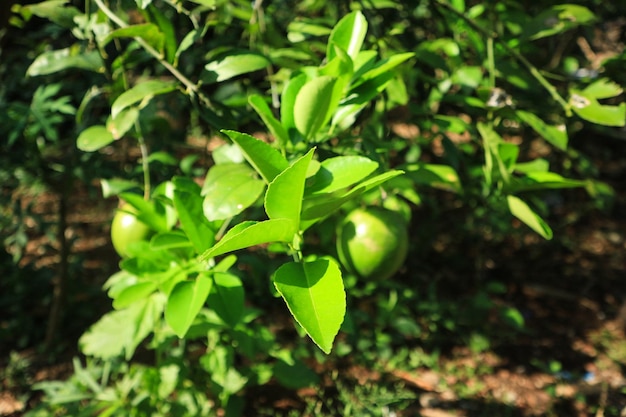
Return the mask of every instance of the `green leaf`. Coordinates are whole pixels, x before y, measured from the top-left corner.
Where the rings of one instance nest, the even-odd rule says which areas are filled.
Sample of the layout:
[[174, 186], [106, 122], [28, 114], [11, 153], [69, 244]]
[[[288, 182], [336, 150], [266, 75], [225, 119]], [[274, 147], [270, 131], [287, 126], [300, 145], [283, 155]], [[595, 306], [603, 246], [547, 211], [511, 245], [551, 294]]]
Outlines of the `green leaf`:
[[150, 248], [154, 250], [165, 250], [179, 248], [183, 248], [192, 247], [193, 245], [189, 238], [181, 231], [176, 230], [176, 231], [167, 232], [163, 232], [156, 235], [151, 238], [150, 244]]
[[552, 230], [544, 220], [530, 208], [526, 202], [517, 197], [512, 195], [507, 195], [507, 201], [510, 212], [517, 218], [541, 236], [548, 240], [552, 238], [553, 234]]
[[177, 83], [172, 81], [151, 80], [141, 82], [132, 88], [121, 94], [114, 102], [111, 109], [111, 114], [114, 119], [121, 111], [130, 106], [139, 103], [140, 108], [152, 99], [156, 95], [165, 94], [175, 90], [177, 86]]
[[326, 159], [322, 162], [319, 170], [311, 180], [311, 185], [304, 190], [308, 194], [331, 193], [348, 187], [353, 185], [367, 177], [377, 169], [379, 164], [371, 159], [361, 156], [339, 156]]
[[68, 6], [69, 0], [48, 0], [35, 4], [27, 5], [23, 5], [20, 10], [24, 13], [24, 11], [44, 19], [48, 19], [58, 25], [67, 29], [73, 29], [76, 25], [75, 18], [82, 13], [76, 8], [72, 6]]
[[574, 188], [586, 186], [587, 182], [565, 178], [560, 175], [553, 172], [546, 172], [536, 171], [534, 172], [529, 172], [524, 176], [513, 180], [510, 187], [507, 188], [510, 192], [515, 193], [526, 191], [552, 189]]
[[618, 106], [606, 105], [600, 104], [595, 97], [589, 95], [584, 91], [571, 90], [569, 102], [574, 112], [581, 118], [594, 123], [606, 126], [621, 127], [626, 126], [626, 103], [621, 102]]
[[202, 191], [202, 195], [204, 196], [203, 211], [207, 219], [211, 221], [228, 219], [238, 214], [256, 202], [262, 194], [266, 184], [256, 176], [254, 171], [246, 164], [239, 164], [227, 163], [213, 166], [208, 172]]
[[398, 170], [391, 170], [363, 181], [348, 191], [339, 194], [333, 193], [314, 195], [305, 199], [303, 203], [303, 207], [301, 216], [302, 222], [300, 228], [304, 230], [317, 221], [328, 216], [347, 202], [360, 196], [366, 192], [380, 185], [393, 178], [403, 174], [405, 172]]
[[623, 102], [616, 106], [608, 105], [602, 105], [598, 100], [614, 97], [622, 94], [623, 90], [619, 85], [607, 79], [599, 79], [581, 91], [573, 89], [570, 92], [570, 96], [569, 103], [574, 111], [582, 118], [591, 122], [607, 126], [622, 127], [626, 125], [626, 103]]
[[281, 97], [281, 123], [287, 131], [290, 136], [291, 140], [295, 142], [295, 135], [294, 131], [297, 132], [295, 121], [294, 109], [296, 98], [302, 87], [306, 84], [308, 78], [305, 74], [301, 74], [291, 79], [290, 79], [284, 88]]
[[534, 114], [523, 110], [517, 110], [516, 114], [522, 121], [530, 126], [547, 141], [559, 149], [564, 150], [567, 148], [568, 138], [566, 127], [564, 124], [553, 126], [546, 124], [544, 121]]
[[368, 26], [367, 21], [361, 11], [354, 11], [341, 19], [334, 27], [328, 39], [326, 54], [327, 61], [332, 60], [336, 55], [335, 47], [337, 46], [347, 53], [354, 60], [361, 49], [367, 32]]
[[588, 97], [592, 97], [600, 100], [618, 96], [623, 93], [623, 88], [618, 84], [606, 78], [602, 78], [594, 82], [588, 86], [583, 90], [584, 95]]
[[182, 281], [177, 283], [172, 290], [168, 298], [165, 310], [165, 319], [178, 337], [183, 338], [186, 333], [203, 306], [211, 290], [213, 282], [210, 278], [204, 274], [199, 274], [194, 281]]
[[205, 261], [216, 256], [241, 249], [261, 244], [273, 242], [282, 242], [287, 243], [292, 241], [297, 230], [297, 224], [289, 219], [273, 219], [260, 222], [249, 221], [241, 223], [231, 229], [223, 236], [221, 240], [210, 249], [201, 255], [200, 260]]
[[522, 39], [536, 40], [542, 38], [559, 34], [574, 28], [580, 25], [585, 25], [591, 23], [596, 19], [594, 14], [587, 8], [583, 6], [571, 4], [559, 4], [551, 7], [543, 11], [524, 26], [524, 31], [522, 35]]
[[140, 282], [126, 287], [117, 294], [113, 302], [113, 307], [117, 310], [119, 310], [127, 307], [133, 303], [144, 299], [151, 295], [157, 288], [157, 283], [150, 281], [146, 282]]
[[204, 214], [203, 207], [203, 200], [200, 194], [200, 188], [193, 180], [184, 178], [175, 178], [175, 188], [173, 202], [177, 212], [181, 228], [192, 243], [197, 253], [201, 253], [210, 248], [215, 243], [215, 231]]
[[107, 360], [124, 354], [128, 361], [133, 355], [136, 348], [154, 329], [157, 321], [162, 314], [164, 303], [164, 297], [158, 293], [154, 293], [149, 298], [132, 304], [126, 309], [113, 311], [105, 315], [88, 330], [78, 341], [83, 354]]
[[253, 167], [264, 179], [268, 183], [272, 181], [276, 176], [289, 166], [289, 164], [285, 157], [278, 152], [275, 148], [249, 135], [229, 130], [221, 131], [228, 136], [240, 147], [243, 152], [246, 159]]
[[269, 66], [271, 63], [266, 57], [260, 54], [242, 51], [231, 51], [225, 56], [215, 61], [209, 63], [204, 67], [209, 74], [205, 75], [204, 80], [208, 83], [221, 82], [240, 75], [263, 69]]
[[273, 181], [269, 184], [265, 196], [265, 209], [270, 219], [288, 219], [297, 224], [299, 223], [306, 178], [308, 169], [315, 149], [311, 149], [308, 153], [298, 159], [281, 173], [275, 177]]
[[211, 292], [208, 298], [208, 306], [213, 309], [222, 320], [233, 328], [239, 323], [244, 311], [244, 289], [240, 278], [234, 275], [226, 273], [214, 273], [214, 284]]
[[248, 102], [260, 117], [271, 133], [278, 142], [280, 147], [284, 149], [289, 142], [289, 135], [283, 126], [274, 116], [271, 109], [263, 98], [258, 95], [252, 95], [248, 98]]
[[107, 122], [107, 129], [113, 136], [115, 140], [122, 138], [135, 124], [138, 119], [139, 115], [139, 111], [136, 107], [131, 107], [124, 110], [117, 114], [116, 118], [110, 118]]
[[120, 197], [138, 210], [137, 218], [149, 226], [154, 230], [158, 232], [165, 232], [169, 230], [165, 209], [161, 203], [155, 200], [148, 201], [144, 200], [142, 196], [132, 193], [126, 192], [120, 194]]
[[458, 193], [462, 191], [462, 186], [457, 173], [452, 167], [447, 165], [431, 164], [417, 163], [419, 164], [412, 164], [406, 167], [406, 171], [407, 175], [415, 184], [422, 185], [453, 192]]
[[273, 277], [274, 284], [277, 290], [283, 298], [296, 321], [300, 324], [315, 343], [328, 355], [331, 351], [333, 342], [344, 319], [346, 308], [346, 297], [340, 269], [336, 263], [329, 259], [323, 258], [313, 261], [301, 263], [292, 262], [284, 264], [276, 271]]
[[77, 139], [77, 147], [84, 152], [94, 152], [113, 142], [115, 139], [112, 133], [108, 130], [106, 126], [100, 125], [92, 126], [82, 131]]
[[159, 52], [163, 52], [165, 41], [165, 36], [161, 31], [158, 26], [152, 23], [143, 23], [145, 24], [132, 25], [112, 31], [105, 39], [103, 43], [104, 45], [108, 44], [111, 40], [119, 38], [141, 38], [147, 43]]
[[313, 79], [304, 84], [298, 92], [293, 109], [295, 127], [302, 135], [307, 140], [311, 140], [315, 135], [328, 120], [329, 116], [336, 110], [330, 107], [333, 96], [333, 90], [338, 78], [329, 76], [322, 76]]
[[29, 67], [25, 73], [29, 76], [39, 76], [52, 74], [70, 68], [82, 69], [100, 73], [104, 72], [104, 65], [102, 59], [97, 51], [84, 51], [77, 47], [70, 47], [61, 50], [47, 51], [38, 56]]

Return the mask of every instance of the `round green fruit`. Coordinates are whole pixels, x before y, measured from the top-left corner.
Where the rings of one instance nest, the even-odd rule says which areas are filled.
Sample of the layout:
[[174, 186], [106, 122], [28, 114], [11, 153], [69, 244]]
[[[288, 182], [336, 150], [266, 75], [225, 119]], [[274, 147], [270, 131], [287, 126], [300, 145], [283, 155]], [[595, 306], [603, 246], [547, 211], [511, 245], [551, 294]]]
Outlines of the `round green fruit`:
[[337, 234], [337, 248], [339, 259], [345, 268], [362, 278], [378, 280], [384, 280], [394, 275], [404, 263], [408, 250], [408, 227], [401, 214], [379, 207], [358, 208], [351, 212], [339, 226]]
[[116, 213], [113, 219], [111, 227], [111, 237], [114, 248], [119, 255], [124, 258], [129, 257], [128, 246], [136, 242], [146, 241], [151, 234], [151, 229], [144, 223], [137, 219], [136, 214], [136, 209], [132, 206], [128, 204], [124, 204]]

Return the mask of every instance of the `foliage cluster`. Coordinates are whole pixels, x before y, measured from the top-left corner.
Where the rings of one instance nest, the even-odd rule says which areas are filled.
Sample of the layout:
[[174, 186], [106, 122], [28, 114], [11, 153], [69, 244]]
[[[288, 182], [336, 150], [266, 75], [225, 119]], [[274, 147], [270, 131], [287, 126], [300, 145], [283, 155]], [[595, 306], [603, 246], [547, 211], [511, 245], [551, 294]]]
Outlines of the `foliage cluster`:
[[[597, 5], [508, 2], [454, 0], [327, 2], [192, 0], [84, 1], [48, 0], [38, 4], [15, 6], [10, 33], [45, 22], [29, 42], [25, 75], [4, 64], [2, 75], [21, 81], [0, 91], [0, 122], [4, 127], [0, 176], [12, 199], [20, 185], [44, 184], [65, 199], [74, 182], [99, 179], [105, 199], [116, 195], [151, 232], [149, 239], [128, 243], [120, 268], [104, 285], [114, 307], [82, 335], [79, 344], [87, 365], [75, 361], [75, 374], [69, 381], [40, 383], [47, 400], [29, 415], [46, 415], [51, 410], [73, 415], [209, 415], [223, 411], [229, 416], [242, 415], [246, 391], [275, 381], [290, 389], [318, 385], [319, 377], [308, 365], [351, 355], [389, 359], [392, 346], [459, 329], [457, 306], [444, 306], [411, 287], [418, 270], [407, 268], [397, 275], [405, 282], [365, 281], [345, 270], [336, 259], [335, 229], [346, 213], [359, 206], [384, 206], [415, 228], [428, 220], [414, 218], [426, 207], [436, 211], [442, 198], [464, 208], [466, 215], [459, 227], [467, 237], [498, 241], [519, 232], [521, 223], [545, 239], [554, 237], [549, 221], [556, 190], [581, 188], [601, 207], [610, 202], [611, 188], [595, 179], [583, 156], [570, 146], [570, 138], [585, 128], [612, 129], [626, 124], [626, 104], [619, 102], [624, 81], [611, 70], [625, 59], [623, 53], [602, 62], [587, 62], [583, 54], [573, 52], [567, 34], [584, 33], [602, 17], [592, 11]], [[523, 329], [523, 316], [515, 308], [495, 305], [489, 295], [503, 291], [501, 282], [480, 287], [471, 300], [472, 317], [478, 322], [494, 308], [508, 331]], [[7, 221], [5, 243], [18, 261], [26, 238], [20, 222]], [[211, 152], [208, 168], [201, 152], [188, 152], [188, 137], [205, 136], [209, 145], [224, 142]], [[280, 332], [271, 318], [284, 304], [295, 321]], [[350, 306], [375, 294], [375, 317]], [[131, 162], [122, 171], [111, 163], [111, 153]], [[421, 233], [411, 233], [410, 251], [423, 246]], [[489, 341], [474, 333], [469, 339], [478, 351]], [[310, 338], [315, 345], [293, 342], [293, 333]], [[539, 143], [550, 150], [540, 155], [531, 147]], [[331, 411], [353, 412], [346, 403]], [[64, 224], [59, 223], [58, 240], [64, 241]], [[620, 6], [603, 5], [607, 16]], [[138, 148], [138, 163], [129, 155]], [[7, 218], [21, 215], [16, 207]]]

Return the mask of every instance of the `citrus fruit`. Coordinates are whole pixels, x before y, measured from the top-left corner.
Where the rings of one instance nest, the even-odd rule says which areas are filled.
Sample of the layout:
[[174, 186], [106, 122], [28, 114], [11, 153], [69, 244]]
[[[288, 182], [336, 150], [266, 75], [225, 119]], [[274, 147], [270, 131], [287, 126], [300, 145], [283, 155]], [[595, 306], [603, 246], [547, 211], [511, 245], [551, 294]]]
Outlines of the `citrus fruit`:
[[403, 264], [406, 258], [408, 249], [408, 234], [407, 225], [401, 214], [379, 207], [357, 208], [349, 213], [337, 229], [337, 252], [342, 265], [351, 272], [363, 278], [379, 280], [387, 279], [396, 273]]
[[113, 219], [111, 227], [111, 237], [114, 248], [119, 255], [124, 258], [129, 256], [128, 247], [133, 243], [147, 240], [151, 233], [151, 229], [144, 223], [139, 220], [135, 215], [136, 209], [132, 206], [128, 204], [124, 204], [116, 213]]

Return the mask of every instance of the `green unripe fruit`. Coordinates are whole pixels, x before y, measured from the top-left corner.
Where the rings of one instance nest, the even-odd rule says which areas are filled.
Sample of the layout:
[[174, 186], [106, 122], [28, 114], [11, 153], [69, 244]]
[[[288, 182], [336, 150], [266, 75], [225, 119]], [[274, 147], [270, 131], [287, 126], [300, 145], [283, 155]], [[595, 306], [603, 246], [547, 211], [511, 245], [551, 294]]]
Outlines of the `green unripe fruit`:
[[128, 247], [133, 243], [147, 240], [153, 231], [144, 223], [137, 219], [136, 214], [136, 209], [132, 206], [128, 204], [124, 204], [116, 213], [113, 219], [111, 227], [111, 237], [114, 248], [120, 257], [125, 258], [129, 256]]
[[361, 278], [379, 280], [384, 280], [394, 275], [404, 263], [408, 250], [408, 229], [404, 218], [398, 213], [379, 207], [354, 209], [338, 227], [337, 250], [339, 259], [344, 267]]

